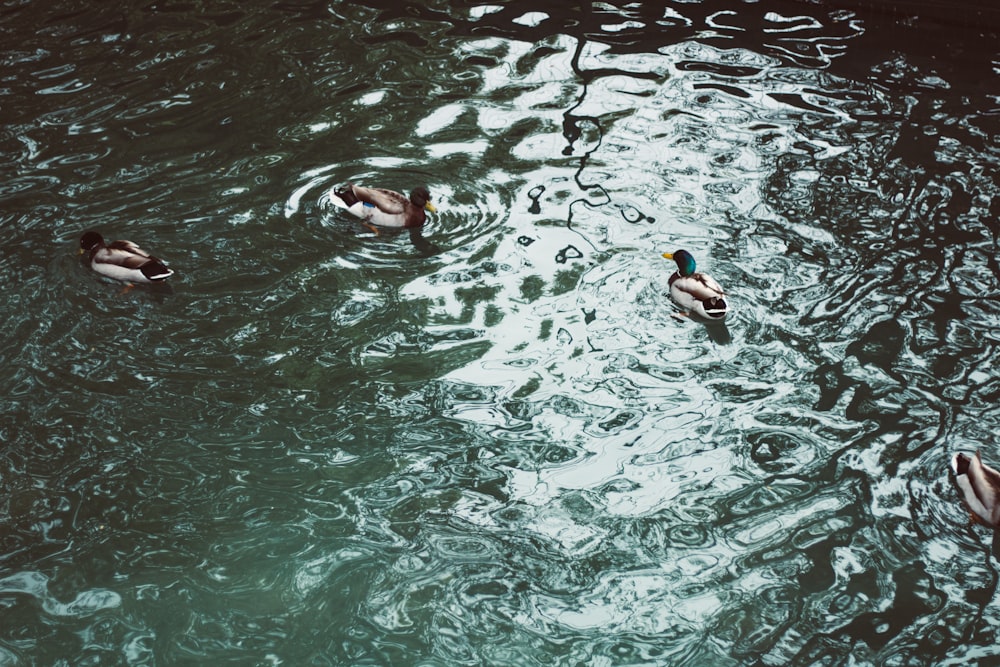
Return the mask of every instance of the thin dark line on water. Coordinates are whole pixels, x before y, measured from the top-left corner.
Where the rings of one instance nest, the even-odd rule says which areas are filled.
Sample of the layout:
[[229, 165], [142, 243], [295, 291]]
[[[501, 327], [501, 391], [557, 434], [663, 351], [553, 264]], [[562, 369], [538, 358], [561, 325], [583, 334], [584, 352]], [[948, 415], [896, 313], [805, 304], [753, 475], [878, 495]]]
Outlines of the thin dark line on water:
[[598, 252], [597, 246], [585, 235], [573, 227], [574, 204], [581, 203], [589, 208], [596, 208], [605, 204], [611, 199], [606, 189], [600, 184], [587, 185], [582, 182], [582, 175], [587, 166], [589, 157], [603, 144], [603, 129], [597, 117], [575, 115], [574, 111], [582, 106], [587, 96], [590, 82], [602, 71], [586, 71], [581, 68], [580, 61], [587, 41], [586, 34], [591, 27], [592, 15], [590, 3], [582, 3], [582, 19], [578, 26], [578, 34], [573, 36], [576, 40], [576, 47], [570, 62], [573, 71], [582, 81], [581, 93], [578, 97], [576, 103], [564, 112], [563, 134], [568, 142], [562, 153], [570, 157], [573, 153], [573, 145], [583, 136], [579, 125], [583, 122], [591, 122], [596, 130], [597, 140], [590, 149], [583, 152], [579, 159], [579, 165], [574, 174], [574, 181], [583, 192], [597, 188], [605, 199], [604, 203], [595, 205], [583, 197], [569, 203], [567, 218], [567, 227], [582, 238], [594, 252]]

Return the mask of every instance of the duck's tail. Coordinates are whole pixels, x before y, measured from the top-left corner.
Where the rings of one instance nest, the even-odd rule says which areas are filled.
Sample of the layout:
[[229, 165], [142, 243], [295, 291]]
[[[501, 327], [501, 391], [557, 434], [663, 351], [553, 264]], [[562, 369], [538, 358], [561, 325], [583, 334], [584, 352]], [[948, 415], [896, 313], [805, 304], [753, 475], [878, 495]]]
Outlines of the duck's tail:
[[160, 261], [153, 260], [145, 263], [140, 269], [143, 275], [149, 280], [153, 282], [157, 282], [162, 281], [175, 273]]
[[350, 208], [360, 201], [353, 190], [353, 186], [350, 182], [333, 190], [333, 196], [332, 200], [335, 205], [338, 205], [337, 198], [343, 203], [343, 208]]
[[704, 303], [706, 315], [714, 319], [720, 319], [726, 317], [728, 310], [728, 306], [725, 300], [719, 297], [714, 297]]

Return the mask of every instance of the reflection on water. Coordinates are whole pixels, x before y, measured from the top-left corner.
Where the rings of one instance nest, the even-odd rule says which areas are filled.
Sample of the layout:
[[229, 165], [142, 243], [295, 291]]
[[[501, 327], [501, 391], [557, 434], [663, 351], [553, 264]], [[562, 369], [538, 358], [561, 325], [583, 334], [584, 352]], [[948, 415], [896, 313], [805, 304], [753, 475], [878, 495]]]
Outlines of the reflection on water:
[[[981, 449], [986, 461], [1000, 462], [996, 445], [997, 232], [996, 11], [975, 1], [958, 8], [927, 2], [893, 13], [859, 3], [675, 3], [407, 5], [284, 3], [263, 10], [225, 3], [204, 10], [167, 3], [126, 7], [11, 5], [3, 10], [2, 250], [3, 308], [0, 533], [0, 663], [203, 664], [964, 664], [996, 655], [996, 565], [985, 530], [969, 525], [945, 472], [951, 451]], [[122, 290], [84, 270], [73, 254], [81, 232], [92, 228], [156, 248], [177, 272], [168, 291]], [[405, 191], [426, 184], [439, 211], [420, 232], [375, 234], [329, 206], [328, 190], [347, 180]], [[665, 284], [672, 268], [659, 254], [685, 246], [731, 293], [734, 311], [723, 328], [676, 317]]]

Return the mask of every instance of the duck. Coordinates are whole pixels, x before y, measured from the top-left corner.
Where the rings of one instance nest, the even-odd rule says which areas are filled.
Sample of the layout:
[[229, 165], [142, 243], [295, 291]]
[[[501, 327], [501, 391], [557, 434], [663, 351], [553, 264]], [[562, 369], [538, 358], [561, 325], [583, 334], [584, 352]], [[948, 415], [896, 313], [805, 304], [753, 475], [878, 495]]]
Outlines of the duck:
[[142, 250], [139, 246], [129, 240], [117, 240], [107, 244], [101, 234], [95, 231], [87, 231], [80, 239], [79, 255], [87, 254], [86, 262], [95, 272], [111, 278], [129, 283], [161, 283], [174, 273], [159, 259]]
[[690, 252], [682, 249], [672, 253], [663, 253], [662, 257], [675, 260], [678, 270], [672, 274], [668, 281], [671, 298], [689, 314], [693, 313], [709, 321], [722, 321], [728, 316], [728, 306], [723, 289], [715, 280], [705, 273], [697, 272], [695, 259]]
[[[408, 198], [401, 193], [383, 188], [370, 188], [348, 183], [332, 190], [330, 194], [331, 203], [336, 207], [341, 208], [373, 225], [391, 228], [419, 228], [426, 222], [426, 212], [436, 212], [436, 208], [430, 203], [430, 194], [426, 187], [421, 186], [414, 188]], [[368, 225], [377, 234], [379, 230]]]
[[951, 469], [954, 475], [955, 482], [961, 492], [962, 498], [974, 521], [996, 529], [1000, 526], [1000, 472], [982, 462], [981, 453], [977, 450], [973, 457], [961, 452], [954, 454], [951, 460]]

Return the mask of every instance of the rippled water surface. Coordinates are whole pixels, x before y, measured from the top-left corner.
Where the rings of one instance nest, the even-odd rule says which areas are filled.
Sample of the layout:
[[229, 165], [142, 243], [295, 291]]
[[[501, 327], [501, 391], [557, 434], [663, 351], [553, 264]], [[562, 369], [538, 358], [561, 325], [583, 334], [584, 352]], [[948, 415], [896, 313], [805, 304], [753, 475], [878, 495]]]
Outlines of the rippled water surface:
[[[0, 281], [0, 665], [963, 665], [1000, 660], [997, 562], [987, 528], [971, 525], [946, 472], [952, 451], [981, 449], [986, 461], [1000, 464], [998, 235], [1000, 14], [990, 4], [880, 3], [568, 3], [218, 2], [11, 2], [0, 5]], [[404, 190], [425, 183], [439, 211], [420, 232], [375, 234], [330, 206], [330, 189], [346, 180]], [[166, 289], [125, 289], [85, 269], [75, 254], [82, 231], [93, 228], [154, 250], [177, 272]], [[666, 292], [672, 264], [659, 255], [684, 247], [729, 290], [733, 311], [725, 325], [707, 326], [678, 315]]]

